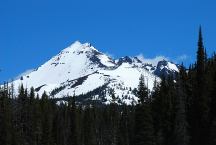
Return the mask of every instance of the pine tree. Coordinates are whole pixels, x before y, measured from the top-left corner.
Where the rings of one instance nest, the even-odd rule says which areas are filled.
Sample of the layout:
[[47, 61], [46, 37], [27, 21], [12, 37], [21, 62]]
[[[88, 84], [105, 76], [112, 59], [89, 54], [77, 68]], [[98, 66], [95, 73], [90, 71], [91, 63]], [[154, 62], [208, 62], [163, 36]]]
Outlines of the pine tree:
[[198, 48], [197, 55], [196, 82], [195, 95], [193, 99], [193, 115], [194, 115], [192, 123], [193, 124], [192, 137], [192, 144], [195, 145], [202, 145], [206, 143], [208, 134], [207, 128], [208, 122], [208, 110], [209, 112], [208, 104], [208, 100], [207, 96], [205, 92], [205, 54], [204, 50], [202, 33], [201, 26], [199, 32]]
[[129, 121], [128, 117], [129, 119], [129, 114], [128, 109], [126, 105], [123, 105], [123, 108], [121, 116], [119, 123], [118, 136], [118, 145], [129, 145]]
[[139, 103], [136, 107], [135, 114], [135, 122], [134, 135], [135, 133], [134, 140], [134, 144], [137, 145], [154, 145], [155, 143], [154, 131], [152, 115], [151, 110], [150, 103], [148, 100], [148, 90], [145, 86], [144, 77], [145, 76], [141, 75], [138, 90]]
[[93, 115], [91, 111], [91, 110], [90, 106], [86, 106], [85, 110], [84, 111], [83, 127], [83, 144], [86, 145], [91, 145], [96, 144], [96, 140], [94, 131], [94, 127], [93, 125], [94, 119], [92, 115]]
[[174, 134], [173, 143], [176, 145], [189, 145], [188, 125], [186, 118], [186, 104], [185, 106], [186, 98], [186, 78], [186, 72], [183, 65], [182, 65], [180, 69], [180, 72], [177, 78], [176, 91], [175, 108], [176, 114], [175, 112], [174, 129]]
[[139, 79], [138, 91], [137, 94], [139, 99], [139, 103], [142, 104], [144, 104], [144, 102], [148, 101], [148, 96], [149, 98], [148, 93], [148, 89], [145, 84], [144, 75], [141, 75]]
[[0, 90], [0, 144], [8, 145], [12, 144], [12, 132], [13, 134], [12, 125], [12, 121], [11, 119], [12, 117], [11, 102], [10, 102], [8, 94], [5, 92], [8, 90]]
[[68, 144], [74, 145], [78, 145], [78, 144], [77, 140], [78, 142], [77, 133], [78, 135], [77, 128], [77, 120], [76, 107], [75, 100], [75, 96], [71, 98], [69, 98], [68, 106], [69, 118], [69, 131]]
[[[199, 33], [198, 45], [197, 56], [197, 79], [198, 87], [202, 88], [203, 82], [204, 84], [204, 80], [205, 64], [205, 52], [203, 43], [202, 30], [200, 26]], [[202, 89], [200, 92], [203, 91]]]
[[[151, 95], [152, 97], [152, 104], [151, 102], [152, 107], [152, 111], [153, 121], [154, 131], [155, 141], [157, 145], [161, 145], [164, 139], [163, 140], [162, 127], [163, 122], [162, 119], [162, 112], [161, 107], [163, 106], [162, 103], [161, 91], [160, 93], [161, 86], [158, 84], [157, 83], [155, 79], [153, 91]], [[164, 80], [161, 81], [164, 82]]]
[[41, 143], [42, 131], [42, 111], [41, 109], [39, 96], [38, 96], [34, 99], [33, 104], [33, 108], [32, 108], [34, 113], [33, 114], [32, 118], [33, 130], [34, 130], [32, 139], [35, 144], [36, 145], [40, 144]]
[[154, 129], [153, 125], [153, 121], [152, 119], [150, 106], [146, 104], [147, 105], [138, 105], [136, 106], [135, 115], [135, 124], [134, 135], [135, 133], [134, 144], [137, 145], [155, 145]]
[[15, 115], [16, 113], [15, 119], [15, 123], [16, 133], [18, 140], [18, 144], [28, 144], [28, 140], [27, 137], [29, 135], [28, 130], [29, 132], [28, 119], [29, 119], [28, 116], [28, 99], [27, 94], [28, 96], [26, 89], [25, 90], [22, 83], [19, 89], [19, 92], [17, 100], [16, 110]]
[[119, 119], [118, 115], [119, 117], [118, 112], [118, 105], [116, 103], [116, 99], [117, 101], [115, 94], [114, 90], [113, 90], [111, 95], [112, 99], [110, 106], [110, 111], [109, 109], [110, 115], [110, 119], [111, 127], [110, 132], [111, 130], [111, 145], [117, 145], [117, 137], [118, 139], [117, 135], [118, 129]]
[[153, 99], [152, 106], [152, 112], [154, 120], [154, 126], [155, 132], [154, 132], [156, 139], [156, 143], [160, 145], [169, 145], [173, 144], [173, 125], [175, 113], [174, 109], [175, 95], [175, 85], [172, 76], [167, 76], [169, 77], [162, 77], [162, 79], [159, 88], [156, 88], [152, 95]]
[[210, 122], [210, 128], [209, 143], [211, 145], [215, 145], [216, 143], [216, 68], [214, 71], [213, 82], [210, 95], [211, 95], [210, 111], [210, 116], [209, 114]]
[[41, 102], [42, 120], [42, 129], [41, 140], [41, 144], [46, 145], [51, 145], [53, 141], [52, 138], [52, 110], [51, 105], [49, 100], [49, 96], [48, 96], [45, 91], [42, 96]]

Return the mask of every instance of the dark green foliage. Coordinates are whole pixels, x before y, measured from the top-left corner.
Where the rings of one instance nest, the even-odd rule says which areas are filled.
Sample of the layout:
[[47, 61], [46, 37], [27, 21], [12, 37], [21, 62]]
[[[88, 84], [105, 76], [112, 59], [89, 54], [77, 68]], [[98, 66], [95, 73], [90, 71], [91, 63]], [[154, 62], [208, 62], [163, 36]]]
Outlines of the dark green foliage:
[[51, 91], [50, 96], [54, 96], [61, 91], [67, 87], [65, 86], [61, 86], [57, 88], [55, 88], [55, 89]]
[[207, 142], [208, 134], [208, 126], [209, 122], [208, 117], [209, 110], [208, 101], [208, 96], [206, 90], [206, 85], [207, 83], [205, 79], [206, 79], [206, 74], [205, 76], [207, 66], [205, 65], [207, 65], [205, 61], [205, 52], [203, 44], [203, 40], [202, 35], [201, 28], [200, 26], [199, 35], [198, 46], [197, 57], [196, 76], [196, 84], [194, 88], [195, 89], [194, 92], [192, 108], [192, 114], [193, 116], [191, 124], [192, 126], [192, 144], [195, 145], [202, 145], [206, 143]]
[[121, 145], [128, 145], [130, 144], [129, 139], [130, 133], [129, 114], [128, 110], [129, 111], [128, 107], [124, 105], [123, 108], [121, 116], [120, 115], [119, 125], [118, 134], [117, 132], [118, 136], [118, 143], [116, 144]]
[[156, 139], [157, 144], [162, 144], [166, 145], [173, 144], [173, 133], [175, 109], [175, 93], [174, 95], [175, 90], [174, 83], [170, 76], [169, 78], [163, 78], [160, 85], [159, 90], [157, 87], [153, 94], [153, 102], [152, 104], [153, 116], [155, 131], [155, 135], [157, 139], [157, 141]]
[[142, 74], [140, 77], [140, 81], [139, 82], [137, 95], [139, 99], [139, 103], [142, 104], [144, 104], [144, 102], [148, 101], [148, 96], [149, 98], [148, 93], [148, 89], [145, 84], [145, 78]]
[[69, 99], [68, 104], [68, 110], [69, 116], [68, 120], [69, 118], [68, 125], [69, 127], [68, 130], [69, 128], [68, 133], [68, 143], [70, 143], [72, 145], [78, 145], [78, 134], [77, 119], [77, 111], [75, 101], [75, 97], [73, 97]]
[[12, 108], [10, 99], [8, 97], [7, 90], [3, 90], [1, 91], [0, 92], [0, 144], [8, 145], [12, 144], [12, 137], [13, 137], [11, 133], [12, 129], [12, 120], [11, 116], [12, 110], [11, 110]]
[[152, 119], [150, 107], [148, 105], [142, 106], [144, 105], [139, 105], [136, 107], [135, 114], [135, 123], [134, 136], [135, 134], [134, 140], [134, 144], [137, 145], [155, 145], [154, 129], [153, 125], [153, 121]]
[[[68, 104], [61, 103], [58, 106], [55, 101], [52, 99], [44, 92], [40, 99], [38, 95], [35, 97], [34, 89], [32, 87], [29, 92], [21, 85], [17, 99], [10, 99], [8, 94], [7, 87], [0, 89], [0, 144], [11, 145], [11, 144], [16, 145], [79, 145], [77, 144], [90, 145], [111, 145], [109, 144], [118, 145], [128, 145], [133, 143], [133, 107], [126, 106], [122, 107], [115, 104], [115, 100], [112, 104], [105, 106], [77, 106], [75, 102], [75, 97], [69, 97]], [[113, 101], [115, 98], [113, 93], [113, 95]]]
[[198, 45], [197, 56], [197, 76], [199, 76], [198, 81], [201, 81], [205, 78], [201, 77], [204, 75], [205, 67], [205, 57], [206, 59], [205, 54], [205, 52], [203, 42], [202, 31], [200, 26], [199, 33]]
[[42, 115], [41, 119], [42, 123], [42, 131], [41, 140], [41, 144], [46, 145], [51, 145], [53, 144], [52, 135], [52, 128], [53, 118], [52, 107], [52, 103], [49, 99], [48, 95], [44, 92], [42, 96], [41, 103], [41, 108], [42, 114], [40, 115]]
[[134, 144], [137, 145], [154, 145], [155, 143], [154, 130], [152, 116], [149, 99], [148, 88], [145, 87], [144, 76], [142, 75], [141, 74], [140, 81], [138, 88], [138, 91], [139, 103], [136, 107], [135, 112], [135, 117], [134, 140]]
[[185, 83], [186, 79], [186, 72], [183, 66], [183, 64], [180, 69], [180, 72], [177, 78], [176, 89], [175, 109], [175, 111], [174, 128], [173, 133], [174, 131], [173, 142], [175, 145], [189, 145], [189, 139], [188, 128], [188, 124], [186, 118], [186, 96], [186, 87]]

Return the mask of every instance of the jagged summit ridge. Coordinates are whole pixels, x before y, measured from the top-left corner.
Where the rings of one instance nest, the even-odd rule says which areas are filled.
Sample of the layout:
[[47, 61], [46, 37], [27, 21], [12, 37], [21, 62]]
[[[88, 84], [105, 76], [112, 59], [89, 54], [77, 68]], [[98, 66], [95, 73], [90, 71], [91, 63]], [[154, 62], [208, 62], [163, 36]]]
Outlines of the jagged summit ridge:
[[77, 41], [65, 49], [64, 49], [58, 54], [42, 65], [36, 70], [26, 75], [22, 76], [22, 79], [15, 80], [14, 83], [15, 88], [18, 88], [21, 83], [26, 86], [30, 87], [33, 86], [37, 92], [41, 95], [45, 91], [51, 95], [56, 98], [60, 98], [64, 97], [68, 95], [76, 95], [81, 102], [95, 100], [99, 101], [103, 103], [108, 103], [112, 100], [111, 95], [113, 92], [116, 95], [118, 103], [124, 103], [128, 104], [137, 103], [136, 90], [139, 80], [140, 75], [143, 74], [146, 79], [146, 85], [147, 83], [150, 90], [154, 87], [153, 86], [155, 80], [160, 81], [159, 75], [167, 73], [174, 73], [178, 71], [176, 65], [170, 62], [163, 60], [160, 61], [157, 66], [150, 64], [145, 63], [137, 57], [131, 57], [127, 56], [120, 58], [116, 60], [99, 51], [89, 43], [85, 43], [83, 44]]

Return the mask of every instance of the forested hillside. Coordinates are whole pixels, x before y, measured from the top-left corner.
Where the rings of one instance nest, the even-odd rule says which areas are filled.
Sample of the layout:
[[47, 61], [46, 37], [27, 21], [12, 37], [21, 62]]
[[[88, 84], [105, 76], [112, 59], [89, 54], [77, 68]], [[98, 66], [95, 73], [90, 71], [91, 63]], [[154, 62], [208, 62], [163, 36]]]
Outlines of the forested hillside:
[[113, 90], [111, 104], [107, 105], [99, 105], [93, 101], [85, 105], [76, 103], [77, 96], [68, 96], [68, 100], [60, 102], [48, 95], [44, 92], [42, 96], [36, 94], [34, 88], [28, 89], [21, 85], [19, 89], [19, 94], [15, 97], [13, 85], [4, 84], [0, 89], [0, 145], [216, 145], [216, 55], [213, 54], [208, 57], [203, 42], [202, 32], [200, 27], [197, 52], [197, 59], [195, 63], [190, 65], [188, 69], [181, 65], [179, 73], [174, 76], [162, 76], [160, 84], [155, 80], [153, 91], [151, 93], [146, 85], [143, 74], [140, 77], [139, 85], [137, 87], [137, 95], [140, 103], [132, 105], [120, 105], [116, 104], [116, 97]]

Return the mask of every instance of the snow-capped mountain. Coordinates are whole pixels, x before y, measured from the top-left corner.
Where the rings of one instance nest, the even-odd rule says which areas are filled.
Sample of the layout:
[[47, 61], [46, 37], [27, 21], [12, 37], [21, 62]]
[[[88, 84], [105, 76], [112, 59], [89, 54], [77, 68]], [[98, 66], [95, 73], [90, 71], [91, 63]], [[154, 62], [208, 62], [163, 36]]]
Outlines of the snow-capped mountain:
[[111, 94], [115, 94], [116, 98], [116, 102], [120, 103], [124, 103], [128, 104], [137, 103], [136, 91], [139, 81], [139, 77], [143, 74], [145, 78], [146, 85], [148, 86], [149, 90], [152, 90], [153, 86], [155, 80], [160, 82], [159, 76], [178, 72], [178, 68], [175, 64], [165, 60], [160, 60], [156, 66], [152, 64], [143, 62], [143, 61], [136, 57], [130, 57], [126, 56], [115, 60], [109, 57], [103, 53], [99, 51], [88, 43], [81, 44], [81, 43], [77, 41], [70, 46], [62, 50], [59, 54], [55, 56], [35, 70], [28, 74], [23, 76], [19, 79], [14, 81], [13, 83], [16, 89], [22, 84], [29, 88], [32, 86], [34, 87], [36, 92], [40, 95], [45, 91], [51, 95], [56, 98], [63, 98], [67, 96], [71, 96], [76, 95], [78, 101], [82, 102], [94, 100], [97, 100], [103, 103], [109, 103], [112, 99]]
[[179, 71], [178, 67], [179, 66], [171, 62], [164, 60], [161, 61], [159, 61], [156, 68], [154, 72], [154, 74], [161, 77], [162, 76], [166, 76], [170, 74], [174, 74], [174, 75], [176, 74], [172, 72], [177, 72]]

